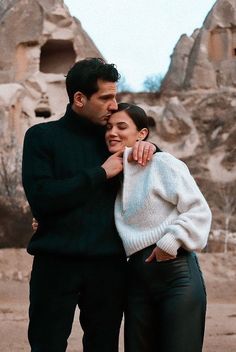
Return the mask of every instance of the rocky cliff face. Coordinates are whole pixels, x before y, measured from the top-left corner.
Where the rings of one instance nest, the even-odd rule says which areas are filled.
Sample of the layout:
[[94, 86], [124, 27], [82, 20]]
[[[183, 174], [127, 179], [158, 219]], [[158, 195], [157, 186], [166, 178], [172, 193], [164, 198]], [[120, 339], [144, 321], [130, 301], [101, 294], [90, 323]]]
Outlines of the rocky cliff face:
[[213, 7], [207, 16], [201, 29], [195, 31], [191, 37], [184, 35], [181, 37], [174, 49], [170, 66], [161, 88], [164, 91], [184, 89], [214, 89], [222, 87], [236, 87], [236, 5], [235, 0], [218, 0]]
[[[1, 133], [9, 136], [11, 129], [18, 144], [22, 143], [23, 136], [27, 127], [48, 118], [56, 118], [63, 113], [67, 100], [64, 87], [65, 74], [75, 61], [90, 56], [102, 56], [92, 41], [83, 29], [79, 20], [71, 16], [67, 8], [61, 0], [16, 0], [0, 2], [0, 44], [1, 48], [0, 67], [0, 108], [5, 116], [1, 120], [9, 120], [8, 124], [1, 125]], [[14, 123], [14, 130], [10, 127]]]
[[[164, 142], [164, 146], [186, 160], [195, 176], [208, 198], [214, 212], [213, 229], [222, 228], [227, 231], [236, 232], [236, 163], [236, 35], [236, 0], [218, 0], [208, 14], [201, 29], [196, 29], [191, 37], [182, 36], [176, 46], [173, 53], [170, 66], [161, 88], [162, 95], [167, 109], [173, 98], [184, 110], [182, 116], [186, 115], [190, 118], [191, 132], [187, 134], [183, 132], [177, 143], [168, 143]], [[159, 117], [159, 124], [160, 140], [162, 140], [163, 123], [167, 116], [164, 110]], [[173, 119], [179, 121], [177, 113]], [[169, 117], [169, 123], [173, 124]]]

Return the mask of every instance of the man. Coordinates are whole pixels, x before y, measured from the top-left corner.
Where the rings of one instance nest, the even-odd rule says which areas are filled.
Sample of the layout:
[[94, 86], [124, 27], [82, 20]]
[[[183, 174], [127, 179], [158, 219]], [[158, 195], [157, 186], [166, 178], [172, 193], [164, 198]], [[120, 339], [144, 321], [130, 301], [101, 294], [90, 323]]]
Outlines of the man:
[[[29, 337], [32, 352], [65, 352], [67, 345], [67, 340], [71, 331], [75, 309], [78, 304], [80, 311], [80, 322], [84, 332], [83, 345], [85, 352], [117, 352], [119, 332], [124, 303], [126, 258], [122, 244], [114, 224], [114, 202], [119, 184], [119, 180], [116, 176], [123, 170], [121, 152], [109, 157], [104, 138], [105, 126], [111, 113], [117, 109], [116, 94], [116, 83], [120, 77], [113, 64], [106, 64], [102, 59], [92, 58], [77, 62], [68, 73], [66, 80], [66, 87], [70, 103], [64, 116], [57, 121], [35, 125], [28, 130], [25, 137], [23, 156], [23, 186], [34, 216], [38, 220], [39, 225], [28, 246], [28, 251], [34, 258], [30, 284]], [[147, 142], [137, 144], [133, 152], [133, 158], [143, 165], [149, 159], [155, 150], [155, 146]]]

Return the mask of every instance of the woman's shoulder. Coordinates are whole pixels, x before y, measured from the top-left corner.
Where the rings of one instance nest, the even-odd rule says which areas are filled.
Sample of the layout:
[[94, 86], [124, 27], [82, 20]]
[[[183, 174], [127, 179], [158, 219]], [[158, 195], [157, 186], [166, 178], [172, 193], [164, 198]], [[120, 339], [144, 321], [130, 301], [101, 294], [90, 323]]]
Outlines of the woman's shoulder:
[[163, 151], [164, 152], [158, 152], [154, 154], [153, 160], [155, 163], [157, 167], [161, 167], [161, 166], [173, 169], [177, 169], [179, 170], [181, 169], [186, 171], [188, 168], [186, 164], [181, 160], [177, 158], [171, 154], [167, 152]]
[[180, 162], [181, 164], [181, 160], [178, 159], [174, 156], [168, 152], [164, 151], [160, 152], [156, 152], [154, 155], [154, 159], [157, 161], [165, 163], [178, 163]]

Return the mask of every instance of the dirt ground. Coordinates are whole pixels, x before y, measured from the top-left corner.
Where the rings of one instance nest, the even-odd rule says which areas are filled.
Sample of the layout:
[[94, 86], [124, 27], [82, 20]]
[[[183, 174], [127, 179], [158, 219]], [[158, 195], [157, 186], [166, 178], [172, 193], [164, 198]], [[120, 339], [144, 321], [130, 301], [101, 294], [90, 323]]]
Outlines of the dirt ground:
[[[225, 254], [221, 253], [209, 254], [210, 253], [199, 254], [199, 258], [205, 279], [208, 295], [208, 304], [205, 339], [203, 352], [236, 352], [236, 252], [230, 252]], [[0, 251], [0, 352], [30, 352], [27, 340], [27, 330], [28, 318], [27, 314], [28, 306], [28, 281], [31, 265], [32, 258], [26, 254], [25, 250], [7, 249]], [[82, 352], [81, 339], [82, 333], [78, 321], [78, 311], [76, 313], [73, 330], [68, 343], [68, 352]], [[122, 328], [121, 331], [120, 352], [123, 352], [123, 347]]]

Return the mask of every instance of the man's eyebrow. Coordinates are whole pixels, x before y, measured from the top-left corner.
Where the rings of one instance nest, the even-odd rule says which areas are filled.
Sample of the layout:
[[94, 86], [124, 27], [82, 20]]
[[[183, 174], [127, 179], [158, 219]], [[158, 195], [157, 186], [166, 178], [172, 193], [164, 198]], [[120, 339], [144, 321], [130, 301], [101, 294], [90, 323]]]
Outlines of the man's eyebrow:
[[103, 93], [105, 94], [101, 94], [100, 97], [102, 98], [106, 98], [113, 97], [111, 98], [115, 97], [115, 94], [107, 93]]

